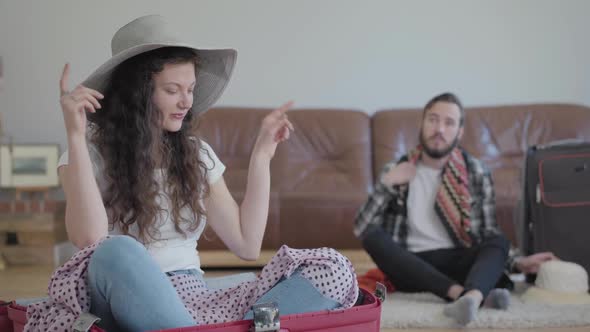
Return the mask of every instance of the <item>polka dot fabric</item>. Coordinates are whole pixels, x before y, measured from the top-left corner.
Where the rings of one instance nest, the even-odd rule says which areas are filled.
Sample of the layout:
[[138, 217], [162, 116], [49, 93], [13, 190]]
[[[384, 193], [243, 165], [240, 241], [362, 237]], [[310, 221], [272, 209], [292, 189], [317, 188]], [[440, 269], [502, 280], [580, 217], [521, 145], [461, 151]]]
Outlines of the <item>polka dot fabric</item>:
[[269, 290], [284, 276], [288, 278], [296, 269], [300, 268], [301, 274], [310, 281], [323, 295], [340, 303], [344, 309], [353, 306], [358, 296], [358, 287], [352, 265], [346, 258], [334, 250], [329, 248], [311, 249], [293, 249], [284, 245], [264, 268], [256, 280], [242, 283], [234, 287], [220, 290], [208, 290], [201, 279], [192, 275], [176, 275], [169, 277], [185, 305], [198, 324], [208, 324], [240, 320], [256, 301]]
[[[199, 325], [240, 320], [256, 301], [269, 290], [283, 277], [287, 278], [298, 269], [323, 295], [341, 303], [343, 309], [353, 306], [358, 296], [358, 286], [352, 265], [346, 258], [334, 250], [329, 248], [311, 249], [292, 249], [284, 245], [263, 269], [256, 280], [242, 283], [234, 287], [218, 290], [208, 289], [203, 280], [193, 275], [183, 274], [176, 274], [169, 277], [189, 312]], [[90, 257], [98, 243], [80, 251], [62, 267], [55, 271], [49, 286], [49, 299], [40, 303], [30, 305], [27, 310], [28, 321], [24, 331], [70, 331], [74, 320], [82, 313], [89, 310], [90, 302], [86, 282], [86, 272]]]
[[88, 312], [90, 308], [90, 295], [87, 287], [86, 274], [90, 257], [96, 248], [103, 241], [101, 241], [78, 252], [68, 261], [62, 266], [55, 271], [50, 280], [48, 290], [49, 297], [47, 300], [32, 304], [27, 307], [27, 323], [23, 331], [71, 331], [73, 322], [83, 312]]

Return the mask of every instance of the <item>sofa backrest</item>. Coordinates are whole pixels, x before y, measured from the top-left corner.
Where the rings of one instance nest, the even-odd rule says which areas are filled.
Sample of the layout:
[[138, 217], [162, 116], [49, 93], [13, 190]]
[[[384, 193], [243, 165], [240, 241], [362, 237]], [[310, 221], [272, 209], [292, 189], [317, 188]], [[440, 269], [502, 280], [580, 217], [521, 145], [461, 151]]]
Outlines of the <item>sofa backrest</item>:
[[521, 168], [523, 159], [529, 146], [548, 143], [559, 140], [573, 139], [590, 140], [590, 107], [561, 104], [546, 104], [544, 105], [528, 105], [472, 108], [468, 110], [465, 126], [465, 132], [462, 143], [466, 150], [484, 161], [491, 169], [496, 171], [508, 168]]
[[[538, 144], [545, 144], [553, 141], [576, 138], [590, 141], [590, 107], [564, 104], [533, 104], [525, 105], [482, 107], [466, 108], [465, 130], [461, 145], [470, 153], [484, 161], [496, 174], [504, 169], [520, 169], [527, 147]], [[398, 159], [417, 144], [422, 114], [422, 109], [392, 109], [376, 112], [372, 118], [372, 138], [374, 151], [373, 168], [375, 176], [379, 175], [384, 165], [392, 159]]]
[[[466, 108], [466, 113], [464, 134], [460, 144], [470, 153], [483, 161], [492, 171], [496, 201], [496, 218], [500, 226], [512, 241], [516, 243], [516, 231], [513, 225], [516, 211], [516, 203], [521, 197], [522, 190], [521, 186], [524, 158], [528, 147], [539, 144], [545, 144], [556, 140], [575, 139], [590, 141], [590, 107], [564, 104], [539, 104], [535, 105], [522, 105]], [[417, 145], [422, 113], [421, 109], [381, 110], [372, 116], [373, 166], [375, 181], [384, 165], [393, 159], [397, 160]]]
[[[330, 244], [345, 248], [357, 245], [347, 227], [352, 227], [355, 211], [362, 204], [385, 163], [399, 158], [417, 145], [422, 113], [422, 109], [397, 109], [380, 111], [370, 116], [363, 112], [354, 110], [296, 109], [288, 113], [295, 130], [290, 140], [279, 146], [271, 165], [271, 203], [267, 233], [267, 248], [297, 237], [299, 223], [290, 221], [308, 215], [318, 217], [308, 223], [329, 221], [344, 232], [340, 242]], [[500, 226], [515, 244], [516, 240], [513, 219], [516, 203], [521, 194], [520, 175], [527, 146], [574, 138], [590, 141], [590, 107], [560, 104], [540, 104], [508, 106], [466, 108], [465, 135], [460, 143], [467, 151], [484, 161], [493, 172], [497, 208], [496, 213]], [[272, 109], [239, 107], [235, 108], [214, 108], [201, 117], [200, 134], [212, 147], [227, 167], [224, 177], [230, 190], [239, 201], [245, 190], [250, 157], [263, 118]], [[311, 247], [313, 240], [306, 235], [301, 235], [307, 241], [297, 242]], [[288, 221], [278, 227], [279, 219]], [[347, 209], [338, 206], [345, 201]]]
[[[306, 109], [297, 109], [289, 111], [288, 115], [295, 128], [288, 142], [279, 145], [271, 164], [271, 186], [274, 191], [289, 192], [336, 192], [340, 191], [369, 192], [372, 185], [370, 121], [369, 116], [364, 112], [352, 110]], [[221, 160], [227, 167], [224, 177], [230, 190], [235, 193], [245, 191], [249, 161], [263, 117], [272, 109], [258, 108], [213, 108], [202, 116], [199, 131], [204, 140], [210, 144]]]
[[201, 136], [212, 148], [226, 167], [224, 178], [230, 191], [236, 193], [244, 193], [246, 186], [250, 156], [255, 143], [261, 122], [265, 115], [271, 111], [270, 109], [258, 108], [226, 107], [224, 108], [214, 108], [202, 115], [198, 129]]
[[373, 157], [372, 164], [374, 177], [376, 178], [380, 175], [384, 165], [390, 161], [399, 159], [418, 144], [419, 139], [418, 135], [421, 118], [421, 111], [417, 109], [392, 109], [377, 111], [371, 118]]
[[340, 191], [368, 193], [372, 185], [370, 119], [366, 113], [353, 110], [307, 109], [303, 110], [294, 110], [289, 113], [289, 120], [293, 123], [295, 130], [287, 143], [280, 145], [275, 156], [273, 168], [273, 181], [277, 183], [279, 190], [283, 192], [295, 192], [336, 193]]

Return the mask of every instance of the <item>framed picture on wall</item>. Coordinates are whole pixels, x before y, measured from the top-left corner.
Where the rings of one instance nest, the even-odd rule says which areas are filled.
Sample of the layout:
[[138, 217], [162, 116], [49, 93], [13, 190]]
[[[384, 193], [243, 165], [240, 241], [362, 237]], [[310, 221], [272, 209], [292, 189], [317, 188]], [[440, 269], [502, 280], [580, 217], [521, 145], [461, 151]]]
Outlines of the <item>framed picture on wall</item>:
[[13, 144], [11, 145], [0, 145], [0, 187], [4, 188], [25, 187], [53, 187], [58, 186], [57, 166], [59, 155], [59, 144]]

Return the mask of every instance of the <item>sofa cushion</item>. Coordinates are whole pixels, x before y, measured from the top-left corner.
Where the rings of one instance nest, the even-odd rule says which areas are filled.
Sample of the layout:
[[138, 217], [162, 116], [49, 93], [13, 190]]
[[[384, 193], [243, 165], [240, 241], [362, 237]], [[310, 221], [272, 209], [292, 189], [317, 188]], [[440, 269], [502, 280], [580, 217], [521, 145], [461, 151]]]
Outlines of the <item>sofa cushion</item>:
[[370, 119], [366, 113], [353, 110], [306, 109], [289, 112], [289, 119], [293, 123], [295, 130], [290, 140], [278, 148], [273, 167], [273, 179], [280, 196], [281, 215], [280, 238], [282, 243], [298, 248], [327, 246], [341, 249], [360, 248], [360, 244], [353, 234], [354, 219], [359, 208], [364, 202], [372, 186], [370, 133]]
[[282, 243], [297, 248], [305, 248], [328, 247], [343, 249], [355, 249], [362, 248], [360, 241], [354, 236], [353, 231], [354, 220], [359, 208], [367, 198], [367, 194], [363, 192], [289, 192], [281, 194], [281, 215], [280, 238]]
[[279, 146], [272, 166], [273, 174], [273, 181], [280, 192], [317, 192], [334, 193], [338, 192], [367, 193], [372, 185], [371, 156], [370, 119], [366, 113], [352, 110], [306, 109], [289, 112], [289, 118], [296, 129], [287, 143]]
[[[248, 169], [251, 153], [254, 146], [262, 120], [272, 109], [252, 108], [217, 108], [204, 113], [199, 119], [198, 131], [201, 137], [209, 144], [226, 167], [224, 178], [229, 189], [237, 203], [241, 205], [246, 187]], [[280, 246], [279, 237], [279, 197], [277, 191], [271, 191], [269, 207], [269, 215], [265, 234], [262, 245], [262, 249], [275, 249]], [[199, 250], [225, 249], [225, 246], [209, 226], [207, 227], [199, 243]]]
[[[355, 216], [372, 186], [370, 124], [369, 116], [364, 112], [351, 110], [307, 109], [289, 111], [288, 115], [295, 128], [289, 141], [279, 145], [271, 164], [271, 200], [268, 224], [263, 243], [263, 249], [277, 248], [284, 244], [300, 248], [307, 247], [331, 246], [338, 248], [360, 248], [359, 244], [352, 231]], [[216, 108], [202, 115], [199, 131], [204, 140], [210, 144], [220, 159], [227, 167], [224, 177], [236, 201], [240, 202], [245, 190], [249, 161], [262, 119], [272, 110], [252, 108]], [[211, 230], [205, 232], [205, 240], [199, 243], [200, 250], [225, 248]], [[331, 236], [325, 236], [324, 230], [329, 230]]]
[[[281, 244], [279, 236], [280, 224], [280, 204], [278, 192], [271, 192], [269, 202], [269, 211], [266, 228], [263, 239], [262, 245], [262, 249], [273, 250], [279, 248]], [[204, 231], [198, 243], [198, 250], [221, 250], [227, 248], [210, 226], [207, 226]], [[235, 192], [231, 194], [239, 205], [242, 202], [244, 197], [244, 192]]]
[[248, 108], [215, 108], [203, 114], [199, 119], [198, 132], [203, 139], [209, 144], [226, 167], [224, 178], [230, 191], [233, 192], [245, 192], [248, 169], [251, 153], [255, 143], [262, 119], [271, 111], [270, 109]]

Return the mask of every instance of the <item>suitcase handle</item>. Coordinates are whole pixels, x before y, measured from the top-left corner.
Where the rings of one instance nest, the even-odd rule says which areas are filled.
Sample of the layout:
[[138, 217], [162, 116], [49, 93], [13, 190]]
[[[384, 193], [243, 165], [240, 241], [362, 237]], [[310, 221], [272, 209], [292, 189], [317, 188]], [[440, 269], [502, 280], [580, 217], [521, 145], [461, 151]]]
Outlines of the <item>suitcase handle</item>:
[[570, 139], [566, 139], [553, 141], [545, 144], [539, 145], [537, 145], [537, 149], [545, 149], [557, 146], [578, 145], [587, 143], [585, 140], [577, 138], [572, 138]]

